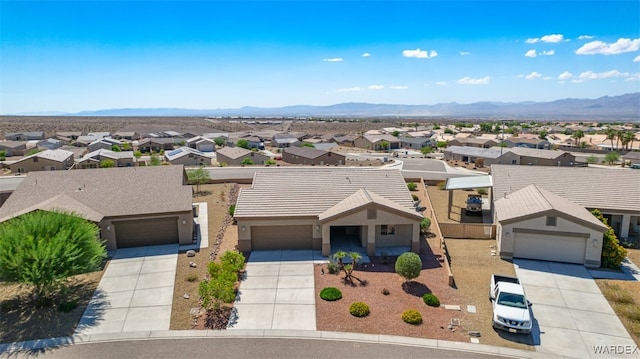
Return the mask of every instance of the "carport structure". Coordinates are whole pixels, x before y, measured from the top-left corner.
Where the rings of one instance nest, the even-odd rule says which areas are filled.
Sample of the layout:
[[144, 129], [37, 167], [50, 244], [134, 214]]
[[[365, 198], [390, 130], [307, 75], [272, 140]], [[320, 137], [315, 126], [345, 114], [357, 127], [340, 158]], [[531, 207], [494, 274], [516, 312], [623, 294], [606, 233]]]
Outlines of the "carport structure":
[[299, 169], [274, 172], [257, 172], [251, 188], [241, 190], [236, 206], [234, 217], [238, 223], [238, 247], [240, 251], [295, 249], [322, 249], [323, 256], [332, 253], [332, 244], [341, 247], [343, 243], [334, 243], [341, 237], [349, 237], [359, 242], [360, 246], [366, 249], [367, 255], [374, 256], [378, 247], [409, 247], [414, 251], [419, 251], [420, 222], [423, 217], [415, 208], [409, 191], [399, 170], [337, 169]]
[[473, 175], [475, 176], [456, 177], [448, 178], [445, 184], [444, 189], [448, 191], [448, 218], [451, 219], [451, 213], [453, 198], [453, 190], [471, 190], [479, 188], [488, 188], [490, 206], [492, 214], [493, 212], [492, 190], [493, 186], [492, 176], [487, 175]]

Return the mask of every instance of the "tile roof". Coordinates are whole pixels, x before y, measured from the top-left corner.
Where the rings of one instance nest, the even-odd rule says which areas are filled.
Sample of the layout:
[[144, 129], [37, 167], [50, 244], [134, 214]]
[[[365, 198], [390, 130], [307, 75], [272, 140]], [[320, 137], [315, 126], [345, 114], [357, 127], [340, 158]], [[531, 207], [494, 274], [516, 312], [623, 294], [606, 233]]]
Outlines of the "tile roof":
[[79, 211], [87, 218], [122, 216], [190, 211], [192, 207], [192, 187], [184, 184], [184, 166], [129, 167], [64, 171], [42, 171], [30, 172], [0, 209], [0, 222], [23, 213], [27, 210], [56, 208]]
[[251, 153], [252, 151], [246, 149], [241, 147], [232, 147], [226, 146], [222, 148], [220, 148], [217, 152], [217, 153], [232, 159], [237, 159]]
[[284, 149], [284, 152], [294, 155], [310, 159], [314, 159], [326, 154], [329, 151], [320, 150], [315, 148], [305, 147], [290, 147]]
[[[555, 159], [564, 155], [568, 151], [549, 150], [537, 149], [521, 147], [513, 147], [511, 148], [504, 148], [504, 152], [511, 152], [517, 155], [522, 156], [534, 157], [538, 158], [547, 159]], [[493, 147], [498, 151], [499, 151], [500, 147]]]
[[235, 213], [235, 218], [268, 217], [316, 217], [361, 189], [365, 189], [370, 193], [374, 193], [393, 203], [395, 207], [402, 211], [413, 210], [413, 202], [409, 191], [400, 171], [394, 170], [381, 170], [359, 169], [323, 169], [295, 170], [283, 169], [278, 171], [256, 172], [252, 187], [241, 190], [237, 203]]
[[396, 137], [388, 134], [370, 135], [366, 135], [366, 133], [363, 137], [372, 143], [376, 143], [382, 141], [393, 142], [397, 142], [400, 140]]
[[394, 212], [400, 212], [405, 216], [414, 217], [414, 219], [420, 220], [423, 216], [412, 209], [398, 206], [398, 204], [363, 188], [362, 188], [357, 191], [336, 204], [325, 211], [318, 216], [320, 221], [326, 221], [338, 216], [360, 209], [371, 204], [376, 204], [379, 206], [387, 208]]
[[588, 208], [630, 211], [640, 214], [640, 171], [629, 170], [586, 167], [525, 166], [501, 165], [492, 165], [491, 170], [494, 186], [494, 198], [498, 199], [532, 184]]
[[[501, 155], [501, 151], [499, 147], [495, 148], [484, 148], [465, 146], [449, 146], [443, 151], [456, 154], [463, 155], [478, 157], [498, 159]], [[502, 148], [502, 153], [505, 153], [510, 149], [506, 148]]]
[[560, 213], [577, 220], [590, 227], [604, 231], [608, 228], [586, 209], [582, 206], [546, 190], [535, 185], [529, 185], [509, 195], [505, 198], [498, 199], [495, 203], [495, 209], [498, 221], [504, 223], [510, 223], [530, 216]]
[[104, 149], [98, 149], [87, 154], [81, 158], [76, 161], [81, 162], [99, 157], [104, 157], [114, 159], [133, 159], [134, 157], [133, 151], [122, 151], [118, 152], [110, 150]]
[[184, 146], [170, 151], [165, 151], [164, 155], [168, 161], [172, 161], [188, 155], [191, 154], [198, 156], [209, 158], [211, 158], [199, 150]]
[[74, 153], [69, 151], [58, 149], [53, 150], [45, 150], [25, 157], [15, 162], [18, 163], [31, 158], [35, 157], [52, 160], [58, 162], [62, 162], [66, 160], [70, 157], [73, 157]]

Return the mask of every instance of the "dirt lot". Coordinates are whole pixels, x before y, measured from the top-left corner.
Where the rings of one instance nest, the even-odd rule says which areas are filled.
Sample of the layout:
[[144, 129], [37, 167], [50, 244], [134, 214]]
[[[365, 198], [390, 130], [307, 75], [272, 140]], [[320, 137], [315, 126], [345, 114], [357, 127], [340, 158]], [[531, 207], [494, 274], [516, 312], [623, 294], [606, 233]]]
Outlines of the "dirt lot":
[[487, 173], [491, 172], [490, 171], [490, 167], [488, 166], [477, 167], [475, 164], [471, 163], [465, 163], [460, 161], [450, 160], [445, 161], [452, 167], [460, 167], [465, 168], [471, 170], [479, 171]]
[[[105, 266], [102, 270], [72, 277], [69, 283], [68, 291], [62, 299], [58, 299], [55, 305], [51, 307], [35, 308], [29, 297], [30, 292], [24, 287], [14, 284], [0, 282], [0, 343], [5, 343], [48, 338], [69, 336], [73, 334], [104, 272]], [[58, 310], [57, 304], [62, 301], [75, 301], [79, 305], [68, 313]]]
[[640, 249], [627, 249], [627, 256], [636, 266], [640, 267]]
[[[170, 329], [192, 329], [194, 325], [193, 317], [190, 313], [191, 308], [200, 308], [198, 293], [199, 283], [207, 277], [207, 265], [211, 260], [215, 246], [215, 242], [229, 207], [229, 195], [231, 188], [236, 184], [229, 183], [225, 184], [208, 184], [202, 186], [202, 191], [209, 193], [203, 196], [194, 196], [193, 202], [204, 202], [208, 203], [209, 237], [209, 247], [197, 252], [195, 257], [187, 257], [186, 253], [179, 253], [174, 291], [174, 298], [172, 310]], [[222, 240], [219, 244], [217, 253], [221, 254], [228, 250], [234, 250], [237, 244], [237, 228], [232, 224], [227, 227]], [[196, 263], [195, 269], [189, 266], [190, 261]], [[185, 299], [183, 294], [189, 294], [189, 298]], [[239, 187], [246, 187], [249, 185], [242, 185]]]
[[[469, 216], [465, 214], [467, 196], [470, 194], [477, 194], [477, 191], [454, 190], [451, 210], [451, 214], [447, 215], [448, 209], [449, 191], [438, 188], [438, 186], [428, 186], [427, 189], [437, 218], [440, 223], [482, 223], [482, 216], [476, 215]], [[488, 198], [485, 194], [483, 198]]]

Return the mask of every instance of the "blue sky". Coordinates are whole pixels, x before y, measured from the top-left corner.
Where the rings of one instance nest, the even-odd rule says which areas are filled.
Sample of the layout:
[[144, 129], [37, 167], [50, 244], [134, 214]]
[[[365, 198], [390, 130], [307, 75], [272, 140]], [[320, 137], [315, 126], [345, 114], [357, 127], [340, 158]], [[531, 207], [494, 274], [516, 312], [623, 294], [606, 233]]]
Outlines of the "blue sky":
[[546, 101], [564, 98], [596, 98], [640, 91], [640, 1], [618, 1], [256, 1], [41, 1], [0, 1], [0, 114], [48, 111], [75, 112], [85, 110], [140, 107], [174, 107], [204, 109], [250, 106], [325, 105], [346, 102], [433, 104], [442, 102], [511, 101]]

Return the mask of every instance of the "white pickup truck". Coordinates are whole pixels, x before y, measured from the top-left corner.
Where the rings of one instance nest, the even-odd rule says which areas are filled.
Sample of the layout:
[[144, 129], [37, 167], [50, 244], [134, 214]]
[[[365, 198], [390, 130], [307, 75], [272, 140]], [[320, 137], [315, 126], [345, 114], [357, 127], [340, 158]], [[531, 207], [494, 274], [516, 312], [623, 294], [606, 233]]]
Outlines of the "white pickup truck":
[[521, 286], [518, 278], [498, 275], [493, 274], [491, 278], [490, 289], [490, 298], [493, 308], [493, 317], [492, 324], [494, 328], [504, 330], [514, 333], [530, 334], [532, 327], [532, 322], [530, 310], [531, 303], [526, 299], [523, 287]]

